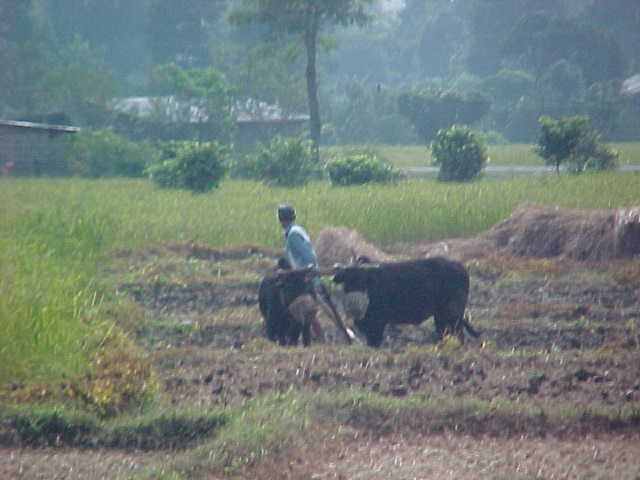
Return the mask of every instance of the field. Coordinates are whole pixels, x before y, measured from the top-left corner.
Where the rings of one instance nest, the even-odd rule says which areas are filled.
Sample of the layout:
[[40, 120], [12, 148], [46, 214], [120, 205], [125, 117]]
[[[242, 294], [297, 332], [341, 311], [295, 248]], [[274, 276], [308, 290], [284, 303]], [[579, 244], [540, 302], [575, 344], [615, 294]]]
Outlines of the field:
[[469, 308], [472, 323], [483, 334], [480, 342], [461, 345], [454, 339], [434, 342], [432, 320], [418, 327], [388, 328], [382, 349], [343, 345], [325, 318], [326, 340], [309, 347], [282, 348], [265, 341], [256, 304], [258, 279], [277, 257], [281, 234], [274, 218], [275, 205], [286, 200], [295, 204], [314, 238], [326, 225], [348, 225], [397, 258], [407, 257], [420, 245], [452, 237], [470, 239], [509, 216], [524, 201], [578, 208], [615, 208], [639, 205], [640, 174], [613, 174], [486, 181], [456, 186], [414, 180], [394, 186], [334, 189], [322, 183], [295, 190], [275, 190], [248, 182], [226, 181], [219, 190], [206, 195], [159, 191], [143, 180], [0, 180], [1, 217], [0, 312], [2, 318], [0, 439], [3, 443], [0, 478], [224, 478], [369, 479], [466, 477], [471, 478], [638, 478], [640, 413], [640, 259], [590, 263], [558, 258], [517, 258], [490, 251], [466, 261], [473, 282]]
[[[532, 144], [511, 144], [507, 145], [488, 145], [487, 150], [490, 166], [544, 166], [544, 160], [535, 154]], [[416, 145], [406, 146], [374, 146], [367, 147], [396, 166], [403, 167], [415, 167], [431, 165], [431, 153], [425, 146]], [[636, 165], [640, 163], [640, 144], [633, 142], [621, 142], [607, 144], [619, 153], [619, 161], [621, 165]], [[327, 147], [323, 152], [324, 156], [329, 157], [337, 153], [361, 147]]]

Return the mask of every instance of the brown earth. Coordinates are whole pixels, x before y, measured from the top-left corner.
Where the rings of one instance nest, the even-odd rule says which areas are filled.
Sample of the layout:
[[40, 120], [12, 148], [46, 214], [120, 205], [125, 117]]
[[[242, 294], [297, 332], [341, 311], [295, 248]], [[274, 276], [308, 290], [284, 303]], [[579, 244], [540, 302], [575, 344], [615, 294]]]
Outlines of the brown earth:
[[[605, 254], [590, 254], [587, 261], [573, 254], [579, 234], [594, 229], [569, 227], [554, 255], [530, 255], [533, 244], [520, 253], [515, 246], [527, 244], [523, 231], [532, 232], [531, 215], [517, 214], [528, 223], [518, 224], [513, 218], [479, 237], [417, 246], [394, 252], [396, 257], [420, 256], [441, 251], [464, 260], [472, 276], [469, 315], [483, 339], [460, 347], [435, 343], [431, 319], [420, 326], [388, 327], [382, 349], [374, 350], [360, 344], [346, 347], [328, 319], [322, 319], [327, 334], [325, 342], [305, 347], [281, 348], [264, 340], [257, 304], [257, 286], [262, 272], [274, 263], [277, 253], [248, 246], [226, 252], [200, 245], [181, 245], [141, 252], [122, 252], [116, 266], [106, 274], [116, 283], [119, 293], [131, 301], [129, 313], [119, 320], [151, 354], [161, 383], [163, 400], [176, 406], [241, 405], [249, 399], [274, 392], [333, 393], [355, 390], [396, 398], [415, 396], [445, 402], [469, 397], [495, 406], [498, 413], [500, 402], [531, 407], [542, 412], [577, 409], [586, 412], [640, 412], [640, 258], [621, 259]], [[312, 445], [309, 452], [292, 453], [290, 460], [246, 472], [243, 478], [355, 479], [465, 478], [518, 479], [559, 478], [640, 479], [640, 423], [607, 421], [586, 415], [577, 421], [550, 423], [542, 432], [536, 424], [502, 420], [492, 412], [481, 422], [443, 427], [399, 415], [363, 423], [355, 418], [339, 419], [338, 443]], [[111, 478], [129, 475], [148, 465], [162, 464], [171, 453], [9, 449], [0, 453], [0, 478]], [[362, 252], [365, 241], [351, 231], [339, 230], [345, 240], [338, 250], [344, 256]], [[321, 251], [326, 265], [340, 260], [327, 248]], [[366, 243], [367, 254], [380, 255], [381, 250]], [[559, 224], [548, 216], [544, 224], [557, 230]], [[539, 224], [536, 239], [549, 243]]]

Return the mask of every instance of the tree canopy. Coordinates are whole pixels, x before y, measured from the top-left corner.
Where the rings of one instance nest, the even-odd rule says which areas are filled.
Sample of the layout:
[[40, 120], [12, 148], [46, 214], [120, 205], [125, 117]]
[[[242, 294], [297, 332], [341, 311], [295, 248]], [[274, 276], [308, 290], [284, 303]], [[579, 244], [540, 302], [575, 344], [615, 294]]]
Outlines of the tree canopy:
[[217, 71], [233, 86], [232, 101], [276, 104], [286, 113], [310, 114], [309, 133], [315, 153], [322, 142], [361, 143], [395, 143], [424, 141], [425, 133], [416, 134], [400, 111], [403, 99], [417, 91], [447, 91], [464, 98], [479, 91], [489, 104], [487, 111], [472, 122], [475, 129], [500, 136], [509, 141], [534, 142], [540, 117], [588, 116], [606, 140], [640, 140], [640, 95], [622, 87], [624, 81], [640, 73], [640, 3], [635, 0], [409, 0], [142, 0], [0, 0], [0, 60], [6, 68], [0, 69], [0, 118], [23, 119], [39, 114], [65, 112], [76, 125], [89, 126], [92, 116], [84, 113], [82, 105], [111, 103], [110, 97], [150, 97], [158, 94], [157, 66], [172, 64], [186, 71]]
[[318, 37], [321, 31], [329, 25], [346, 25], [357, 24], [362, 25], [370, 20], [370, 14], [368, 8], [374, 0], [241, 0], [241, 5], [232, 12], [231, 18], [240, 23], [255, 22], [272, 27], [270, 33], [274, 35], [291, 34], [296, 35], [303, 42], [306, 54], [306, 68], [305, 72], [310, 120], [310, 133], [314, 158], [319, 160], [319, 149], [322, 124], [318, 96], [318, 85], [316, 65]]

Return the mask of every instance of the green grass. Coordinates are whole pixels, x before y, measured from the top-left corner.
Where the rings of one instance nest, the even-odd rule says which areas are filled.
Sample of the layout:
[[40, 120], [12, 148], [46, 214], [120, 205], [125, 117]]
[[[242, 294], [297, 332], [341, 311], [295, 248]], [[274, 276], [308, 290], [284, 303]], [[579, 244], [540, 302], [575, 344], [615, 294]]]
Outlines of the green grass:
[[[544, 160], [533, 152], [534, 144], [515, 144], [504, 145], [488, 145], [489, 166], [544, 166]], [[405, 146], [375, 145], [370, 147], [373, 150], [396, 166], [404, 167], [431, 166], [431, 152], [423, 145], [413, 145]], [[620, 153], [620, 163], [627, 165], [640, 165], [640, 142], [624, 142], [622, 143], [610, 143], [611, 147]], [[325, 147], [323, 151], [323, 157], [328, 157], [339, 152], [347, 151], [353, 147]]]
[[487, 180], [464, 184], [449, 184], [416, 180], [393, 185], [370, 185], [342, 188], [323, 183], [314, 183], [299, 189], [271, 188], [254, 182], [226, 181], [216, 190], [202, 196], [180, 191], [159, 190], [146, 180], [19, 180], [2, 182], [0, 190], [0, 201], [8, 201], [0, 207], [3, 218], [3, 232], [16, 241], [26, 234], [25, 223], [31, 229], [39, 220], [57, 217], [32, 236], [54, 242], [54, 250], [80, 259], [87, 255], [93, 259], [119, 248], [130, 248], [180, 242], [195, 241], [222, 248], [250, 244], [274, 247], [281, 246], [281, 230], [275, 219], [275, 208], [286, 200], [297, 207], [299, 220], [315, 235], [326, 225], [343, 225], [355, 228], [371, 240], [383, 244], [439, 239], [444, 237], [472, 235], [488, 228], [509, 215], [517, 205], [527, 201], [575, 208], [609, 208], [630, 206], [638, 203], [640, 174], [605, 173], [591, 175]]
[[508, 216], [520, 204], [527, 201], [576, 208], [616, 208], [639, 204], [640, 174], [605, 173], [591, 175], [487, 180], [464, 184], [445, 184], [432, 181], [414, 180], [392, 185], [369, 185], [345, 188], [332, 187], [327, 183], [314, 183], [299, 189], [270, 188], [258, 183], [243, 181], [224, 181], [220, 188], [207, 194], [195, 195], [188, 192], [157, 189], [146, 180], [0, 179], [0, 384], [36, 377], [58, 378], [80, 374], [101, 340], [97, 332], [108, 331], [108, 322], [100, 314], [100, 272], [109, 266], [117, 250], [193, 241], [221, 248], [250, 244], [275, 248], [280, 247], [282, 233], [273, 213], [280, 202], [290, 202], [297, 207], [299, 219], [314, 236], [326, 225], [347, 226], [356, 229], [372, 242], [384, 246], [472, 235], [485, 230]]
[[0, 426], [4, 430], [2, 435], [16, 445], [37, 447], [56, 446], [91, 448], [101, 447], [106, 448], [148, 450], [171, 449], [184, 449], [213, 435], [233, 418], [227, 409], [194, 408], [175, 410], [158, 409], [154, 412], [120, 418], [114, 421], [105, 421], [90, 413], [70, 408], [51, 405], [41, 405], [36, 407], [28, 406], [7, 407], [0, 409]]
[[10, 226], [4, 225], [0, 237], [0, 249], [3, 253], [0, 263], [0, 380], [20, 381], [28, 378], [73, 375], [81, 373], [89, 360], [94, 347], [100, 342], [97, 333], [99, 299], [93, 283], [98, 268], [93, 255], [97, 253], [106, 233], [95, 230], [95, 218], [71, 216], [44, 215], [26, 210], [22, 216], [14, 219]]

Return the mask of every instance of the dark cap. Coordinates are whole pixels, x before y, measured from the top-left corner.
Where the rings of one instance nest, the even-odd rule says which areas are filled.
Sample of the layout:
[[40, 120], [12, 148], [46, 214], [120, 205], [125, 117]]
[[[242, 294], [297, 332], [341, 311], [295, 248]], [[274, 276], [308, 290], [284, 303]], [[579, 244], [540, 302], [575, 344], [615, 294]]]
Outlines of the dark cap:
[[281, 204], [278, 208], [277, 213], [279, 221], [292, 221], [296, 218], [295, 210], [292, 205], [286, 204]]

